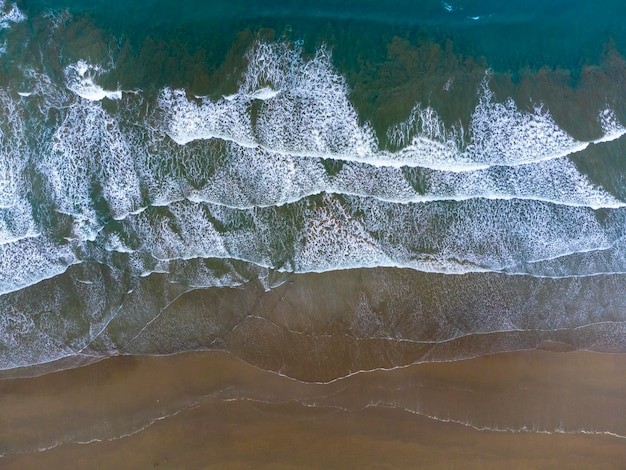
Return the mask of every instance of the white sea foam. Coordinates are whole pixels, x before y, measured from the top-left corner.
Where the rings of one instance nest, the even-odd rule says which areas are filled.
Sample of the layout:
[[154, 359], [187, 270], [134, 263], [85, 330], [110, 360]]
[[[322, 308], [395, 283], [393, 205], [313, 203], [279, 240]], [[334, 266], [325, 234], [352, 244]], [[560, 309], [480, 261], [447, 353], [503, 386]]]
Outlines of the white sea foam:
[[255, 129], [259, 144], [265, 148], [280, 152], [321, 156], [332, 155], [341, 158], [373, 159], [377, 144], [373, 131], [367, 126], [359, 126], [357, 112], [348, 100], [348, 91], [344, 78], [335, 72], [331, 63], [329, 51], [323, 47], [317, 50], [315, 56], [309, 60], [303, 59], [301, 51], [284, 43], [271, 44], [257, 43], [247, 54], [249, 65], [240, 87], [245, 93], [267, 84], [281, 93], [272, 99], [263, 102], [259, 111]]
[[488, 73], [481, 85], [480, 101], [472, 115], [470, 126], [471, 139], [465, 152], [471, 160], [492, 165], [513, 165], [558, 158], [584, 149], [588, 143], [578, 142], [558, 127], [548, 112], [537, 106], [532, 114], [518, 110], [513, 100], [509, 98], [505, 103], [497, 103], [488, 85]]
[[566, 277], [582, 277], [590, 275], [615, 274], [625, 272], [626, 260], [626, 222], [623, 216], [614, 218], [611, 222], [611, 227], [619, 227], [616, 233], [607, 238], [607, 243], [590, 249], [567, 252], [554, 258], [550, 257], [530, 262], [525, 262], [507, 267], [505, 271], [511, 273], [519, 273], [528, 274], [539, 277], [559, 278]]
[[472, 266], [497, 271], [523, 260], [543, 259], [571, 252], [592, 249], [605, 246], [609, 243], [607, 234], [593, 212], [586, 208], [559, 206], [538, 202], [490, 200], [475, 199], [456, 203], [436, 203], [402, 206], [386, 203], [380, 203], [368, 198], [346, 198], [350, 214], [364, 214], [358, 219], [370, 234], [374, 234], [383, 250], [401, 265], [412, 266], [413, 260], [420, 259], [441, 261], [445, 264]]
[[419, 104], [415, 107], [406, 121], [389, 130], [388, 138], [391, 143], [401, 148], [396, 152], [404, 156], [401, 160], [409, 160], [418, 166], [449, 171], [467, 171], [487, 168], [493, 166], [512, 166], [560, 158], [585, 149], [589, 143], [577, 141], [557, 126], [548, 112], [543, 111], [541, 107], [536, 107], [532, 113], [518, 110], [514, 101], [510, 99], [503, 103], [496, 102], [489, 86], [489, 73], [487, 73], [480, 86], [479, 103], [472, 114], [468, 133], [461, 127], [447, 128], [432, 108], [422, 108]]
[[62, 273], [71, 265], [78, 261], [69, 245], [57, 245], [41, 237], [18, 240], [9, 244], [0, 245], [0, 295], [15, 291]]
[[81, 60], [74, 64], [69, 65], [65, 70], [65, 75], [67, 83], [67, 88], [82, 98], [92, 101], [99, 101], [105, 98], [117, 100], [122, 99], [122, 91], [118, 90], [112, 91], [107, 91], [93, 81], [104, 72], [103, 68], [97, 65], [93, 65]]
[[27, 198], [29, 184], [25, 175], [26, 170], [30, 160], [30, 151], [27, 144], [27, 133], [19, 102], [11, 98], [9, 94], [0, 89], [0, 109], [2, 113], [0, 117], [0, 244], [10, 243], [17, 240], [34, 236], [38, 234], [35, 222], [33, 218], [31, 205]]
[[276, 97], [280, 92], [269, 87], [265, 87], [257, 90], [250, 94], [251, 98], [260, 100], [264, 101]]
[[[103, 68], [80, 61], [66, 69], [68, 92], [34, 71], [25, 73], [33, 98], [12, 100], [4, 94], [5, 130], [0, 168], [7, 176], [0, 179], [0, 243], [15, 247], [26, 238], [39, 236], [21, 179], [31, 151], [18, 145], [26, 141], [20, 119], [20, 106], [37, 105], [44, 115], [53, 107], [61, 117], [51, 139], [37, 147], [36, 168], [45, 181], [47, 194], [57, 211], [71, 216], [72, 237], [80, 244], [91, 241], [111, 251], [138, 255], [140, 272], [167, 271], [169, 260], [202, 257], [241, 259], [280, 270], [304, 272], [370, 266], [396, 266], [436, 272], [504, 271], [560, 276], [593, 274], [594, 266], [604, 272], [624, 272], [623, 257], [573, 267], [571, 254], [604, 250], [620, 237], [590, 209], [620, 210], [626, 204], [590, 182], [564, 154], [588, 145], [570, 138], [540, 107], [531, 112], [519, 111], [514, 102], [496, 103], [485, 77], [469, 130], [446, 126], [432, 108], [416, 106], [406, 121], [389, 130], [390, 150], [381, 150], [370, 127], [360, 124], [343, 79], [333, 69], [326, 48], [306, 60], [298, 48], [284, 43], [258, 43], [248, 53], [249, 64], [236, 94], [213, 101], [207, 98], [189, 98], [183, 90], [162, 89], [155, 114], [141, 112], [147, 122], [135, 126], [134, 96], [124, 95], [118, 111], [106, 111], [98, 100], [86, 99], [83, 84], [93, 82]], [[624, 128], [612, 111], [606, 109], [599, 117], [606, 138], [623, 134]], [[121, 226], [110, 230], [105, 222], [113, 217]]]
[[128, 138], [120, 129], [117, 120], [105, 111], [99, 102], [87, 102], [79, 100], [69, 103], [65, 110], [65, 118], [54, 134], [49, 151], [39, 158], [38, 168], [45, 176], [51, 198], [55, 203], [59, 212], [73, 215], [76, 221], [74, 237], [82, 239], [94, 240], [100, 226], [94, 205], [92, 192], [95, 183], [99, 184], [103, 195], [109, 207], [110, 215], [114, 218], [121, 218], [139, 207], [141, 198], [134, 152]]
[[483, 170], [463, 173], [428, 171], [420, 178], [424, 189], [423, 200], [450, 199], [459, 200], [478, 197], [490, 199], [519, 199], [543, 201], [557, 204], [597, 208], [614, 208], [625, 207], [625, 203], [592, 184], [585, 175], [581, 174], [568, 158], [561, 158], [515, 166], [496, 166]]
[[[324, 158], [365, 163], [380, 167], [424, 167], [438, 170], [464, 172], [498, 166], [512, 166], [560, 158], [584, 150], [590, 143], [576, 140], [558, 127], [548, 112], [538, 106], [531, 112], [520, 110], [512, 99], [497, 103], [489, 86], [489, 72], [480, 85], [479, 102], [472, 115], [469, 129], [446, 127], [433, 109], [416, 106], [406, 121], [388, 131], [388, 140], [396, 150], [392, 151], [379, 149], [376, 137], [369, 124], [361, 125], [356, 111], [348, 99], [348, 90], [344, 79], [334, 71], [328, 50], [322, 46], [310, 60], [304, 59], [299, 48], [285, 43], [268, 43], [258, 42], [246, 55], [249, 65], [242, 79], [237, 93], [216, 101], [205, 98], [190, 101], [182, 90], [163, 89], [159, 101], [163, 113], [165, 130], [174, 141], [182, 145], [195, 140], [220, 138], [251, 148], [258, 147], [270, 153], [294, 156]], [[614, 139], [625, 132], [614, 115], [609, 109], [600, 115], [605, 137], [598, 141]], [[262, 100], [253, 119], [250, 103], [255, 99]]]
[[[359, 126], [356, 112], [348, 100], [345, 80], [333, 71], [326, 48], [319, 49], [313, 59], [305, 61], [298, 50], [285, 43], [257, 43], [248, 53], [249, 66], [244, 76], [238, 93], [214, 102], [205, 98], [199, 105], [187, 99], [182, 91], [163, 90], [159, 103], [164, 110], [167, 133], [177, 142], [182, 144], [198, 139], [209, 139], [217, 137], [234, 141], [243, 146], [253, 147], [258, 146], [275, 152], [295, 155], [376, 161], [375, 149], [377, 145], [373, 131], [367, 126]], [[250, 103], [253, 98], [262, 99], [256, 122], [252, 122]]]
[[0, 30], [3, 29], [9, 28], [12, 23], [17, 23], [26, 20], [26, 15], [19, 9], [15, 3], [12, 3], [8, 9], [6, 4], [4, 0], [0, 0]]
[[213, 102], [207, 98], [200, 99], [198, 103], [189, 100], [183, 90], [172, 90], [166, 87], [159, 96], [159, 104], [168, 114], [167, 134], [177, 143], [183, 145], [194, 140], [218, 138], [236, 141], [243, 146], [257, 146], [253, 136], [251, 120], [249, 113], [250, 97], [246, 96], [236, 95]]
[[264, 206], [280, 205], [297, 201], [303, 197], [323, 191], [331, 186], [321, 162], [311, 159], [303, 159], [289, 155], [271, 154], [259, 148], [245, 148], [232, 143], [222, 148], [225, 164], [217, 167], [212, 175], [207, 177], [204, 184], [186, 190], [185, 197], [193, 201], [204, 201], [227, 205], [236, 208], [248, 208]]
[[22, 239], [39, 236], [40, 233], [35, 224], [32, 214], [32, 209], [30, 205], [27, 201], [22, 199], [13, 206], [9, 208], [0, 208], [0, 245], [12, 243]]
[[598, 120], [603, 131], [603, 137], [592, 142], [597, 143], [607, 142], [618, 139], [626, 133], [626, 128], [619, 121], [613, 110], [609, 109], [605, 109], [599, 113]]
[[[485, 169], [459, 173], [417, 168], [376, 167], [368, 164], [353, 162], [343, 162], [332, 175], [325, 169], [323, 160], [270, 152], [262, 148], [242, 147], [229, 141], [217, 150], [201, 146], [176, 158], [186, 168], [186, 175], [175, 177], [183, 181], [177, 185], [170, 184], [171, 190], [167, 191], [165, 181], [174, 175], [160, 175], [160, 183], [152, 183], [162, 194], [153, 196], [154, 205], [164, 205], [184, 198], [197, 202], [204, 201], [241, 209], [288, 204], [308, 196], [325, 192], [350, 195], [369, 196], [385, 201], [399, 203], [470, 199], [475, 198], [498, 199], [521, 199], [542, 201], [557, 204], [598, 208], [619, 208], [626, 204], [591, 183], [568, 158], [564, 158], [514, 166], [493, 166]], [[207, 172], [206, 157], [219, 163], [212, 172]], [[161, 152], [171, 158], [176, 149]]]
[[[124, 230], [144, 243], [139, 250], [163, 260], [209, 257], [242, 259], [259, 265], [287, 271], [304, 272], [382, 266], [406, 267], [424, 271], [451, 273], [495, 271], [524, 273], [527, 265], [533, 275], [542, 276], [539, 261], [552, 260], [543, 274], [563, 277], [570, 270], [572, 275], [591, 275], [599, 263], [573, 266], [571, 255], [605, 249], [624, 235], [623, 230], [615, 232], [612, 227], [622, 219], [615, 219], [609, 229], [598, 220], [594, 211], [586, 207], [560, 206], [537, 201], [472, 199], [466, 201], [400, 205], [369, 198], [326, 195], [296, 202], [288, 208], [289, 217], [280, 216], [281, 208], [271, 207], [242, 210], [209, 204], [184, 201], [171, 205], [167, 210], [149, 209], [124, 221]], [[614, 272], [626, 272], [623, 255], [603, 264]]]
[[[30, 103], [36, 104], [41, 116], [47, 115], [50, 110], [61, 110], [65, 108], [71, 100], [74, 95], [64, 86], [60, 87], [52, 81], [51, 77], [40, 70], [30, 67], [23, 67], [23, 81], [18, 90], [18, 95], [24, 97], [31, 97], [34, 99], [25, 100], [21, 100], [23, 107]], [[47, 134], [39, 129], [36, 134], [41, 134], [41, 138]]]
[[[172, 203], [164, 211], [148, 210], [127, 219], [129, 224], [124, 229], [143, 243], [142, 250], [148, 251], [154, 258], [164, 260], [199, 258], [228, 258], [229, 254], [222, 238], [210, 222], [211, 213], [203, 205], [190, 203]], [[114, 246], [110, 241], [109, 245]]]
[[304, 219], [306, 224], [302, 231], [302, 243], [296, 254], [294, 263], [296, 271], [323, 271], [329, 268], [337, 268], [363, 266], [388, 266], [394, 264], [393, 260], [385, 254], [377, 240], [365, 230], [365, 227], [349, 214], [336, 198], [325, 196], [321, 205], [305, 209]]

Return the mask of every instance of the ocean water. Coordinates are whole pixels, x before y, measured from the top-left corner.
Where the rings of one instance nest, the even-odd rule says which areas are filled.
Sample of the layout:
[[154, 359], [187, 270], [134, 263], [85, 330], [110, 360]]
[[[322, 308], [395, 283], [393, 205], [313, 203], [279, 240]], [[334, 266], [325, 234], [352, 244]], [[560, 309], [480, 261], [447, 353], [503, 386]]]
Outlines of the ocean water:
[[224, 350], [258, 367], [307, 382], [331, 382], [364, 370], [399, 368], [415, 363], [456, 360], [559, 343], [563, 348], [615, 353], [626, 352], [626, 33], [624, 2], [530, 1], [510, 3], [487, 0], [407, 2], [252, 2], [242, 0], [227, 2], [114, 2], [0, 1], [0, 376], [28, 376], [75, 366], [115, 355], [176, 353], [197, 350]]
[[[60, 5], [34, 2], [2, 5], [3, 66], [2, 109], [2, 202], [0, 286], [2, 307], [0, 363], [3, 369], [17, 369], [69, 357], [160, 350], [158, 331], [151, 347], [140, 342], [141, 333], [194, 290], [220, 296], [232, 288], [269, 290], [309, 273], [385, 268], [383, 284], [345, 295], [360, 298], [383, 323], [395, 312], [371, 298], [381, 296], [413, 316], [428, 315], [447, 333], [430, 336], [391, 333], [396, 340], [447, 341], [466, 334], [571, 330], [573, 346], [621, 352], [626, 344], [617, 334], [586, 343], [575, 330], [622, 328], [625, 257], [624, 114], [623, 60], [620, 55], [623, 27], [615, 22], [614, 3], [595, 19], [578, 16], [555, 58], [578, 54], [578, 68], [566, 69], [548, 58], [540, 70], [530, 68], [555, 45], [541, 39], [541, 29], [558, 22], [555, 32], [585, 6], [537, 3], [508, 7], [487, 2], [401, 6], [385, 12], [376, 4], [322, 4], [301, 9], [287, 3], [252, 7], [242, 2], [219, 7], [125, 4]], [[473, 294], [487, 290], [490, 307], [460, 308], [449, 298], [428, 312], [421, 305], [435, 295], [405, 279], [409, 272]], [[230, 307], [214, 305], [203, 312], [221, 325], [199, 344], [222, 344], [234, 325], [220, 322]], [[521, 24], [541, 45], [527, 51], [516, 48], [515, 28]], [[481, 43], [504, 23], [512, 29], [495, 52]], [[591, 35], [585, 43], [603, 53], [584, 57], [575, 40], [584, 21]], [[591, 291], [567, 311], [551, 306], [559, 289], [567, 290], [566, 300]], [[514, 71], [504, 67], [503, 50], [524, 55]], [[178, 338], [176, 351], [198, 347], [185, 334], [167, 331]], [[310, 17], [328, 24], [320, 29], [293, 26]], [[525, 311], [528, 284], [536, 291], [537, 307]], [[468, 315], [460, 329], [444, 327], [448, 318]], [[271, 312], [240, 311], [237, 321]], [[360, 301], [340, 315], [357, 315]], [[463, 50], [481, 49], [483, 56], [472, 58]], [[347, 41], [359, 40], [351, 60]], [[410, 288], [415, 299], [394, 293]]]

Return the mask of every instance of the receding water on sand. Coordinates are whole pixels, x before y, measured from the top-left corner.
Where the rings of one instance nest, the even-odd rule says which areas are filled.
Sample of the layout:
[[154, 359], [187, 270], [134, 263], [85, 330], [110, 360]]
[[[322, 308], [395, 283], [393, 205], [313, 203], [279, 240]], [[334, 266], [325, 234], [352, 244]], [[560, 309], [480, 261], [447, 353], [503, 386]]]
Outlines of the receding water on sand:
[[537, 350], [485, 356], [465, 361], [421, 364], [399, 369], [363, 373], [328, 383], [301, 382], [255, 368], [226, 353], [208, 352], [156, 357], [117, 357], [84, 367], [32, 378], [0, 380], [0, 402], [3, 410], [1, 438], [4, 468], [70, 467], [155, 466], [166, 468], [327, 467], [394, 468], [435, 467], [446, 465], [482, 468], [522, 468], [561, 465], [579, 469], [601, 461], [604, 468], [619, 468], [625, 456], [626, 422], [624, 395], [624, 356], [581, 352], [556, 353]]

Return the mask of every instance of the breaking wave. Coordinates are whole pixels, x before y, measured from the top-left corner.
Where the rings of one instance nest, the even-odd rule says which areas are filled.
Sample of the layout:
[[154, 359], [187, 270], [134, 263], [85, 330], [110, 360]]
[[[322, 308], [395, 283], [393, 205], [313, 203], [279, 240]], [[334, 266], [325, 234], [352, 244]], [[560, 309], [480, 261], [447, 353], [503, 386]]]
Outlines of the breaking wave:
[[[25, 73], [28, 92], [1, 91], [0, 100], [3, 107], [0, 162], [1, 243], [5, 252], [2, 292], [12, 291], [57, 274], [78, 260], [87, 261], [99, 250], [142, 253], [155, 260], [137, 271], [147, 273], [166, 260], [200, 257], [238, 259], [281, 270], [303, 272], [363, 267], [394, 266], [446, 273], [493, 271], [562, 276], [626, 271], [621, 255], [585, 266], [555, 263], [579, 253], [602, 252], [620, 244], [624, 202], [590, 181], [567, 156], [591, 144], [573, 139], [539, 106], [531, 112], [519, 110], [511, 99], [498, 104], [490, 90], [488, 73], [477, 90], [479, 98], [468, 129], [446, 126], [433, 108], [416, 105], [407, 120], [388, 130], [386, 149], [381, 146], [369, 124], [360, 124], [344, 79], [332, 67], [329, 51], [322, 46], [311, 59], [305, 59], [298, 45], [258, 42], [246, 53], [248, 64], [236, 94], [216, 99], [190, 97], [182, 90], [162, 89], [155, 101], [141, 92], [107, 91], [96, 82], [107, 70], [82, 60], [64, 68], [65, 86], [57, 88], [47, 76], [29, 69]], [[607, 109], [598, 114], [603, 135], [594, 144], [618, 139], [625, 131], [613, 112]], [[59, 114], [53, 125], [33, 119], [33, 109]], [[44, 185], [36, 204], [45, 216], [33, 217], [34, 182]], [[24, 270], [18, 280], [8, 274], [21, 261], [40, 269]], [[41, 242], [21, 241], [40, 236]], [[538, 268], [551, 261], [545, 272]]]
[[[487, 73], [477, 89], [477, 103], [466, 128], [445, 123], [434, 109], [417, 103], [405, 121], [389, 128], [382, 143], [369, 123], [361, 123], [344, 78], [333, 68], [329, 49], [322, 47], [308, 59], [296, 44], [257, 42], [246, 54], [247, 65], [235, 94], [219, 97], [192, 97], [183, 89], [164, 88], [155, 93], [109, 89], [100, 84], [109, 69], [82, 59], [63, 66], [60, 84], [42, 69], [23, 67], [23, 82], [0, 89], [0, 303], [10, 312], [0, 323], [0, 352], [13, 351], [1, 365], [8, 367], [72, 356], [100, 341], [99, 350], [114, 350], [129, 339], [100, 335], [121, 311], [135, 311], [134, 327], [119, 335], [142, 339], [150, 324], [187, 292], [212, 287], [235, 287], [258, 282], [268, 291], [282, 284], [284, 273], [306, 273], [382, 267], [408, 268], [416, 272], [454, 274], [479, 273], [563, 282], [626, 274], [626, 203], [582, 172], [570, 156], [594, 145], [613, 145], [626, 131], [613, 110], [598, 110], [598, 140], [579, 141], [560, 128], [545, 108], [522, 109], [511, 99], [496, 102]], [[35, 314], [45, 318], [55, 309], [76, 309], [77, 318], [59, 349], [48, 336], [36, 339], [37, 348], [19, 342], [37, 328], [34, 316], [27, 314], [29, 289], [46, 290], [49, 312], [42, 307]], [[158, 283], [163, 274], [167, 299], [152, 299], [141, 286]], [[72, 308], [69, 298], [82, 299]], [[595, 322], [590, 313], [583, 324]], [[109, 290], [120, 289], [112, 300]]]

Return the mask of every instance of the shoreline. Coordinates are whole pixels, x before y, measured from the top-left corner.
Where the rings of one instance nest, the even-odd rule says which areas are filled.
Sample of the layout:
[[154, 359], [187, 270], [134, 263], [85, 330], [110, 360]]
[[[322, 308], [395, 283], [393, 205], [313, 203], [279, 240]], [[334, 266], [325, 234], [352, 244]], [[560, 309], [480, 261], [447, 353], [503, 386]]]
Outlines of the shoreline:
[[252, 465], [268, 468], [277, 463], [292, 468], [343, 463], [375, 468], [385, 457], [393, 467], [458, 465], [465, 457], [471, 468], [505, 463], [514, 467], [569, 464], [574, 469], [601, 462], [604, 468], [617, 468], [626, 456], [626, 413], [626, 377], [619, 373], [626, 365], [626, 355], [578, 351], [557, 353], [538, 349], [494, 354], [461, 361], [417, 364], [398, 369], [371, 371], [324, 384], [299, 382], [255, 367], [224, 352], [192, 352], [166, 356], [118, 356], [83, 367], [30, 378], [0, 380], [0, 408], [7, 411], [0, 418], [1, 460], [3, 468], [37, 468], [44, 464], [66, 468], [107, 468], [129, 461], [135, 468], [156, 464], [166, 468], [240, 468]]

